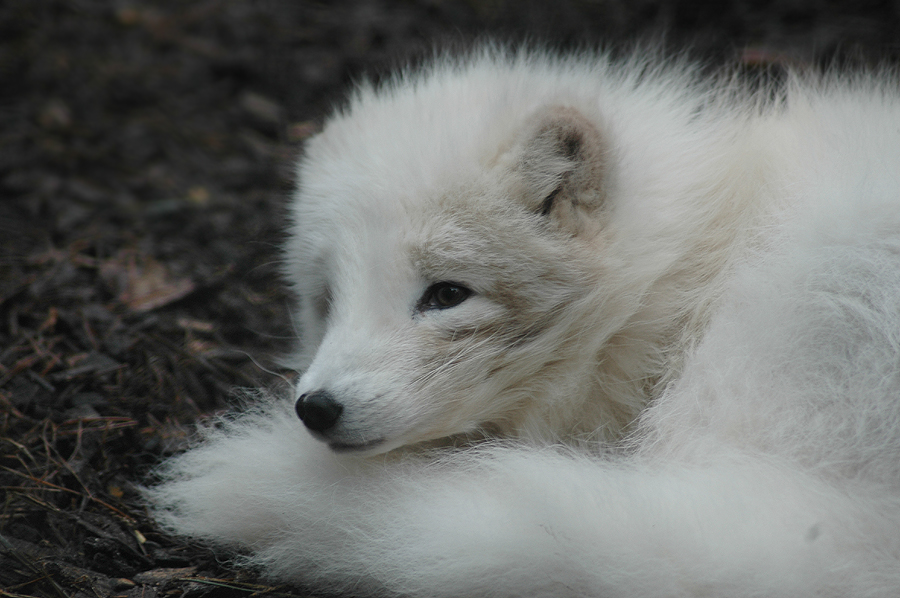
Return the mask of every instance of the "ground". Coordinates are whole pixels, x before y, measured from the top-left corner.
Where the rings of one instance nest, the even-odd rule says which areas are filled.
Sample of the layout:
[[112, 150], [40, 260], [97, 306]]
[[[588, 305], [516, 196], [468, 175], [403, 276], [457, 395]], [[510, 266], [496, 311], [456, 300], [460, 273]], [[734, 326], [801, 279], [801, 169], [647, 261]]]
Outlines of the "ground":
[[279, 278], [279, 248], [296, 155], [353, 81], [427, 54], [436, 44], [462, 46], [481, 35], [544, 40], [563, 48], [625, 41], [652, 33], [674, 47], [688, 43], [712, 66], [733, 58], [750, 70], [778, 68], [785, 63], [893, 60], [900, 54], [900, 4], [887, 2], [780, 1], [536, 0], [256, 0], [5, 0], [0, 6], [0, 489], [0, 596], [109, 597], [197, 596], [306, 596], [304, 589], [277, 585], [250, 571], [229, 566], [226, 556], [159, 533], [138, 500], [136, 490], [160, 459], [184, 447], [194, 424], [237, 405], [236, 387], [284, 388], [294, 373], [279, 369], [278, 358], [293, 342], [289, 294]]

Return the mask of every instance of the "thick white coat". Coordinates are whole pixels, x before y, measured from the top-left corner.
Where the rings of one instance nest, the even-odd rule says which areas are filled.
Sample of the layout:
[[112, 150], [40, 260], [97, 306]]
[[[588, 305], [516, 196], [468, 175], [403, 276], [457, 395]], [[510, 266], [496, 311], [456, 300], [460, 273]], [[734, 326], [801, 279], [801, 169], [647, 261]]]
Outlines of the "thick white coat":
[[[308, 145], [301, 165], [286, 272], [298, 291], [302, 349], [292, 362], [302, 374], [294, 398], [272, 398], [204, 433], [201, 443], [161, 468], [162, 483], [146, 492], [158, 520], [171, 531], [240, 550], [271, 575], [317, 589], [363, 595], [670, 597], [867, 597], [900, 595], [900, 85], [885, 72], [848, 77], [791, 75], [783, 87], [753, 93], [731, 79], [703, 79], [689, 65], [640, 54], [622, 61], [591, 53], [561, 59], [541, 53], [487, 49], [462, 59], [443, 59], [377, 88], [363, 86]], [[339, 424], [313, 438], [293, 412], [295, 397], [324, 388], [343, 408]], [[446, 280], [473, 291], [465, 301], [445, 310], [428, 303], [429, 287]]]

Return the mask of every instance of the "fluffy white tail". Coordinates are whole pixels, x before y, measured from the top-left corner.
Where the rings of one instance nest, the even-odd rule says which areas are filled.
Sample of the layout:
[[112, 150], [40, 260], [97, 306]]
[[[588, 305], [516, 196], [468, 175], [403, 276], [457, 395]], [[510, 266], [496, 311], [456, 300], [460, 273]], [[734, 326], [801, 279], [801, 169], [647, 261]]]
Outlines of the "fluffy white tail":
[[204, 445], [170, 463], [163, 476], [171, 482], [148, 492], [166, 527], [221, 545], [240, 545], [255, 552], [248, 560], [280, 578], [360, 595], [403, 594], [422, 596], [728, 596], [890, 596], [900, 588], [900, 504], [877, 491], [853, 488], [853, 495], [777, 463], [740, 455], [719, 455], [704, 464], [604, 459], [550, 449], [503, 447], [474, 449], [434, 461], [414, 457], [378, 462], [334, 456], [308, 438], [286, 403], [275, 402], [262, 412], [245, 416], [212, 433]]

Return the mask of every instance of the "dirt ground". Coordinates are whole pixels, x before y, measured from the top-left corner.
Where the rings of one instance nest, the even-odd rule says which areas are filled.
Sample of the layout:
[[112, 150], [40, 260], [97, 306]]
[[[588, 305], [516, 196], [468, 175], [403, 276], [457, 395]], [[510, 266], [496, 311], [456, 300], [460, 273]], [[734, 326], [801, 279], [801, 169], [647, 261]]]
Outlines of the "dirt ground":
[[279, 369], [277, 357], [292, 346], [290, 297], [279, 278], [279, 252], [295, 157], [354, 79], [378, 75], [441, 44], [464, 45], [479, 35], [547, 41], [562, 48], [624, 41], [662, 32], [673, 47], [689, 43], [713, 65], [729, 58], [752, 68], [815, 62], [893, 60], [900, 54], [900, 6], [897, 2], [788, 0], [703, 1], [611, 0], [338, 0], [333, 2], [281, 0], [4, 0], [0, 5], [0, 489], [0, 596], [96, 597], [305, 596], [304, 589], [275, 585], [251, 571], [230, 567], [225, 555], [160, 534], [139, 503], [135, 489], [159, 460], [183, 447], [195, 423], [235, 406], [235, 387], [284, 387], [293, 374]]

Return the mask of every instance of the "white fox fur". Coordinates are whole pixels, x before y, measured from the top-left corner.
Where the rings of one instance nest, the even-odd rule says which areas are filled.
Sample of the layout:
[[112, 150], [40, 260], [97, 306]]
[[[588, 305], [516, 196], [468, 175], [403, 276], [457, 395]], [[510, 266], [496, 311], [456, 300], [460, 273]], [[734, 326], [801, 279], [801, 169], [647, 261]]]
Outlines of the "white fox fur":
[[[622, 60], [590, 53], [569, 57], [489, 48], [463, 58], [443, 59], [377, 87], [363, 85], [308, 145], [300, 167], [286, 271], [298, 291], [302, 349], [293, 364], [303, 373], [293, 397], [271, 399], [204, 432], [202, 442], [160, 469], [161, 483], [146, 493], [158, 520], [170, 531], [238, 550], [270, 575], [323, 591], [376, 596], [861, 597], [900, 596], [900, 85], [885, 71], [849, 77], [792, 74], [783, 88], [753, 92], [728, 78], [704, 79], [688, 64], [640, 54]], [[327, 404], [324, 421], [311, 422], [312, 397]], [[293, 411], [298, 396], [313, 435]]]

